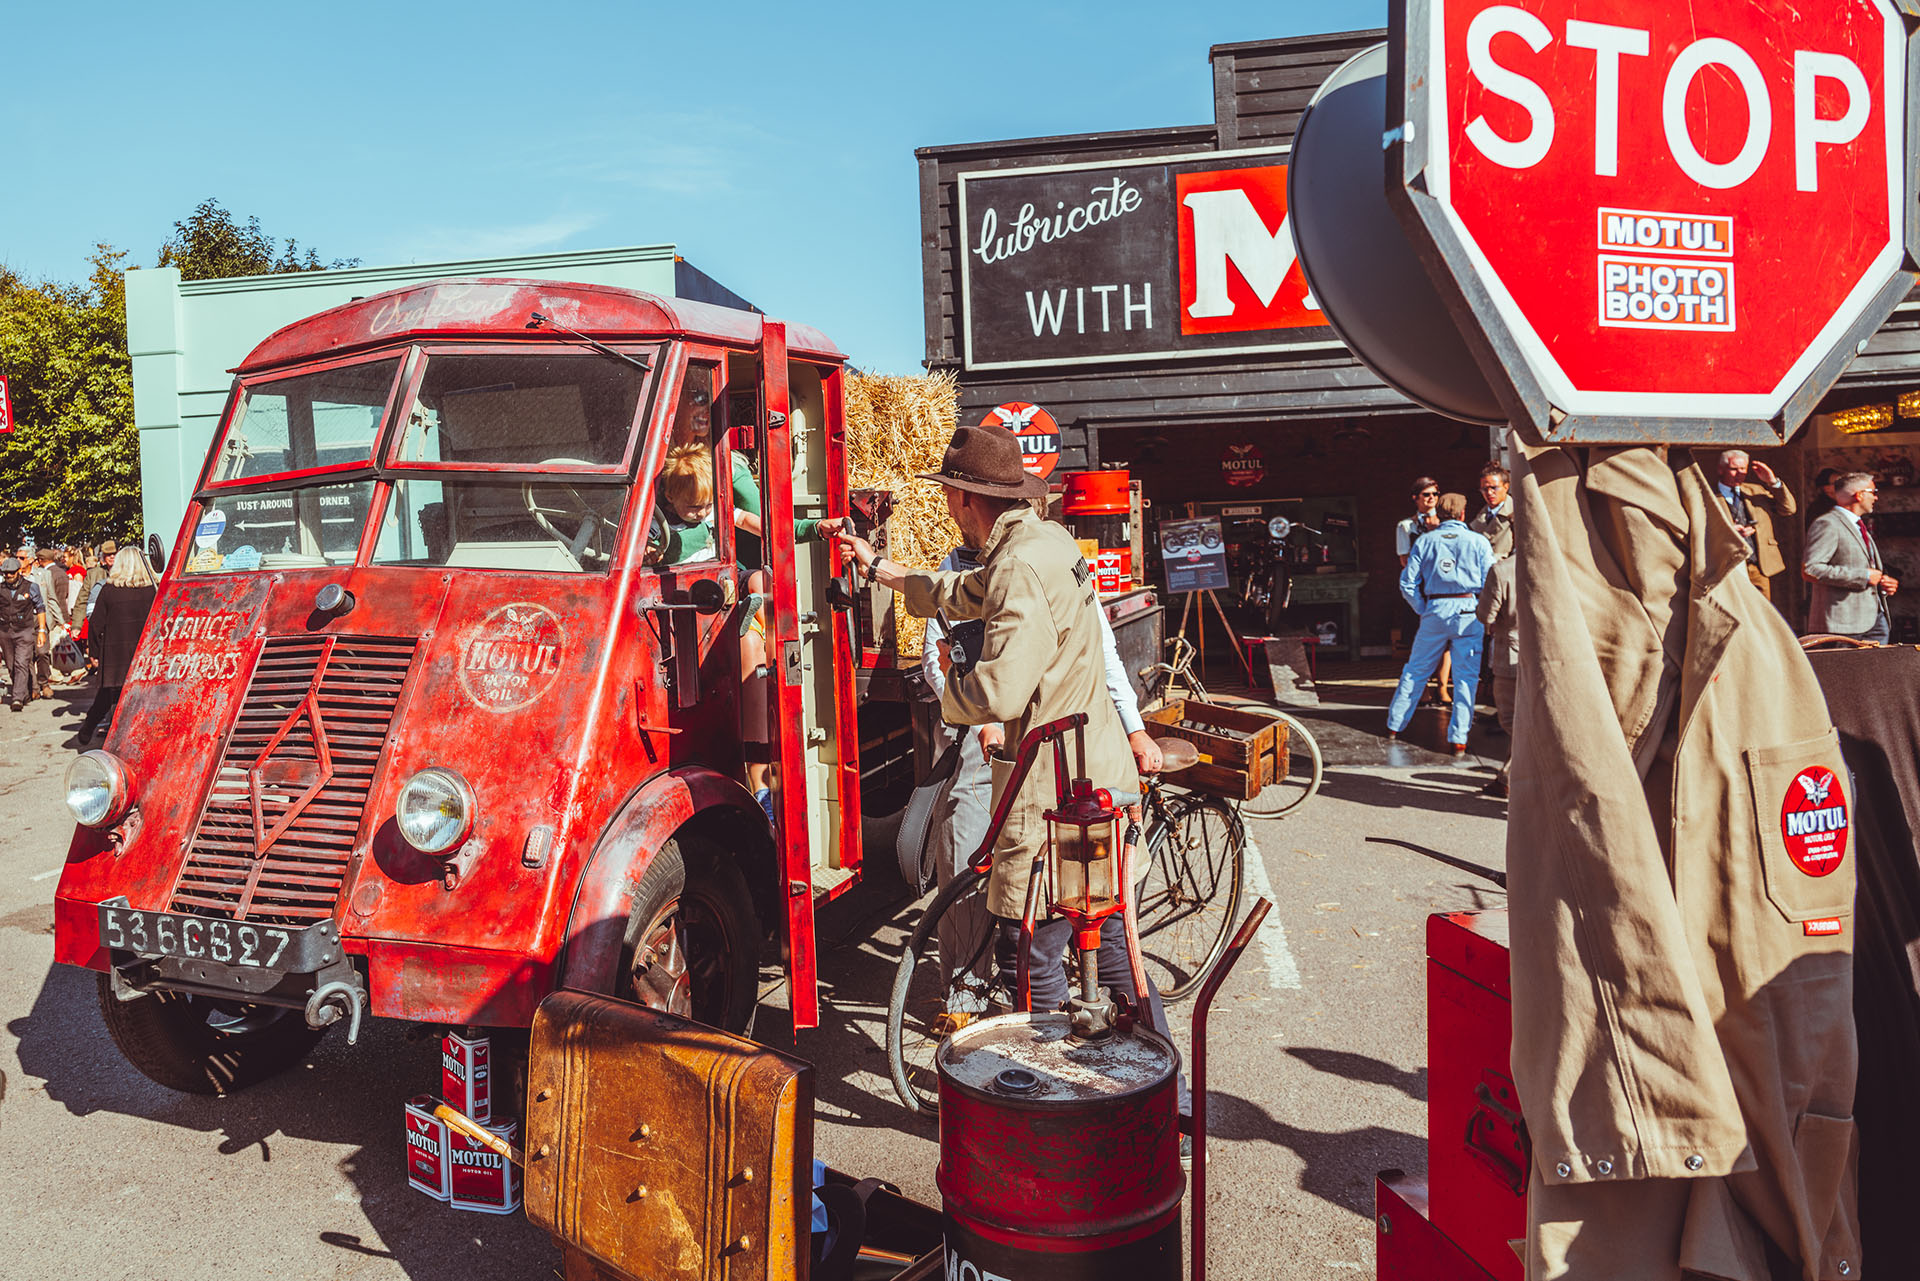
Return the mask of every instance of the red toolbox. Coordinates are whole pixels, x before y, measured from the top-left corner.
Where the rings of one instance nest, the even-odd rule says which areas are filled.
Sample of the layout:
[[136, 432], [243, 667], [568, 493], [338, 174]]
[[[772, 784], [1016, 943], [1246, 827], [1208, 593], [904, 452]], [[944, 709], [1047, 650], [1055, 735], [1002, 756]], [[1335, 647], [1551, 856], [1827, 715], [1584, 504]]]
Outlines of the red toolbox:
[[1476, 1264], [1458, 1245], [1436, 1228], [1429, 1217], [1428, 1188], [1398, 1170], [1384, 1171], [1376, 1181], [1376, 1274], [1383, 1281], [1497, 1281], [1496, 1276]]
[[1507, 916], [1504, 910], [1435, 914], [1428, 918], [1428, 1178], [1422, 1186], [1392, 1172], [1383, 1173], [1377, 1193], [1381, 1207], [1396, 1198], [1409, 1228], [1423, 1244], [1391, 1241], [1389, 1211], [1381, 1209], [1377, 1263], [1380, 1281], [1482, 1281], [1524, 1281], [1524, 1266], [1512, 1242], [1522, 1242], [1526, 1228], [1525, 1192], [1530, 1161], [1517, 1095], [1510, 1075], [1511, 1017]]

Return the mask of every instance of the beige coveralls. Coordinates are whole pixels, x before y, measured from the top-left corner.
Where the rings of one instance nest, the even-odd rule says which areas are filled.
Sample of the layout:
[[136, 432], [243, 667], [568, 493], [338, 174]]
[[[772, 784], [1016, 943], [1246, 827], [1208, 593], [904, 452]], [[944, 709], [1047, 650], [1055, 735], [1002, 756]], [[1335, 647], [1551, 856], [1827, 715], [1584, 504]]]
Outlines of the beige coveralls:
[[1533, 1146], [1528, 1255], [1529, 1277], [1658, 1281], [1683, 1274], [1767, 1281], [1769, 1245], [1808, 1281], [1856, 1281], [1862, 1274], [1855, 1212], [1855, 1141], [1851, 1117], [1856, 1061], [1851, 1001], [1853, 862], [1850, 842], [1834, 851], [1852, 812], [1850, 785], [1819, 687], [1792, 634], [1745, 573], [1746, 547], [1699, 467], [1674, 472], [1656, 449], [1531, 450], [1516, 479], [1521, 650], [1508, 850], [1512, 922], [1513, 1068]]
[[[1134, 759], [1107, 687], [1095, 584], [1077, 545], [1063, 527], [1044, 521], [1023, 505], [1001, 515], [985, 542], [979, 569], [961, 572], [909, 571], [902, 590], [909, 611], [922, 618], [942, 611], [950, 620], [985, 619], [982, 653], [970, 674], [949, 679], [941, 703], [944, 720], [954, 725], [1004, 724], [1009, 758], [1029, 729], [1076, 712], [1087, 713], [1086, 744], [1089, 774], [1094, 786], [1137, 793], [1140, 785]], [[1045, 839], [1044, 812], [1055, 804], [1051, 749], [1038, 757], [996, 842], [987, 908], [997, 916], [1021, 918], [1029, 870]], [[993, 761], [993, 802], [997, 808], [1011, 773], [1011, 760]]]

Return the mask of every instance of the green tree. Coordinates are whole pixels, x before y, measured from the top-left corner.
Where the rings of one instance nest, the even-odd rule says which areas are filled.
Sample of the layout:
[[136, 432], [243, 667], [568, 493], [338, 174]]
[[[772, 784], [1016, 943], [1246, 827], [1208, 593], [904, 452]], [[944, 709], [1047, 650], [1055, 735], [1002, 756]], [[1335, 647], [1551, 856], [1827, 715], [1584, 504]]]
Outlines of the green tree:
[[174, 223], [174, 235], [160, 247], [158, 265], [178, 268], [184, 281], [263, 274], [316, 271], [358, 266], [360, 259], [339, 259], [324, 263], [312, 248], [302, 251], [295, 240], [288, 238], [277, 252], [274, 239], [261, 230], [257, 216], [249, 216], [243, 226], [215, 198], [207, 198], [185, 219]]
[[102, 243], [91, 257], [92, 270], [86, 284], [33, 283], [0, 266], [0, 371], [8, 374], [15, 430], [0, 435], [0, 541], [11, 548], [27, 531], [43, 542], [141, 538], [140, 468], [126, 330], [123, 254]]

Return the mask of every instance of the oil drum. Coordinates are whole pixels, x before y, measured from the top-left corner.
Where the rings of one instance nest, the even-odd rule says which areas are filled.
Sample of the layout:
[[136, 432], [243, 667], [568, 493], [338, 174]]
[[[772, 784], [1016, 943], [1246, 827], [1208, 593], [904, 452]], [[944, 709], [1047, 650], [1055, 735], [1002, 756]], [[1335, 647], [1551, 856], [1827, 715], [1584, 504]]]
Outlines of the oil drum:
[[947, 1277], [975, 1281], [991, 1276], [1056, 1281], [1174, 1281], [1181, 1276], [1180, 1202], [1186, 1182], [1178, 1158], [1177, 1099], [1178, 1052], [1166, 1039], [1143, 1027], [1097, 1040], [1075, 1040], [1065, 1014], [1009, 1014], [973, 1024], [954, 1033], [938, 1050], [940, 1158], [936, 1181], [942, 1195]]

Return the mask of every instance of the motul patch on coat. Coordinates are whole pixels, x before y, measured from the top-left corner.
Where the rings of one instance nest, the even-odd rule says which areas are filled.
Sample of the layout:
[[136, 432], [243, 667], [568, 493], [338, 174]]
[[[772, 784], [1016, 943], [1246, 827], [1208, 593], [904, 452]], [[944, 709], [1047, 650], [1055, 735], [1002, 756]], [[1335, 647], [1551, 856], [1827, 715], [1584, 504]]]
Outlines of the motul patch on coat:
[[1836, 936], [1842, 933], [1843, 926], [1840, 917], [1814, 919], [1803, 922], [1803, 934], [1807, 937]]
[[1849, 821], [1845, 795], [1833, 770], [1812, 765], [1801, 770], [1792, 781], [1782, 804], [1781, 824], [1786, 850], [1797, 869], [1811, 877], [1824, 877], [1839, 868], [1846, 851]]

